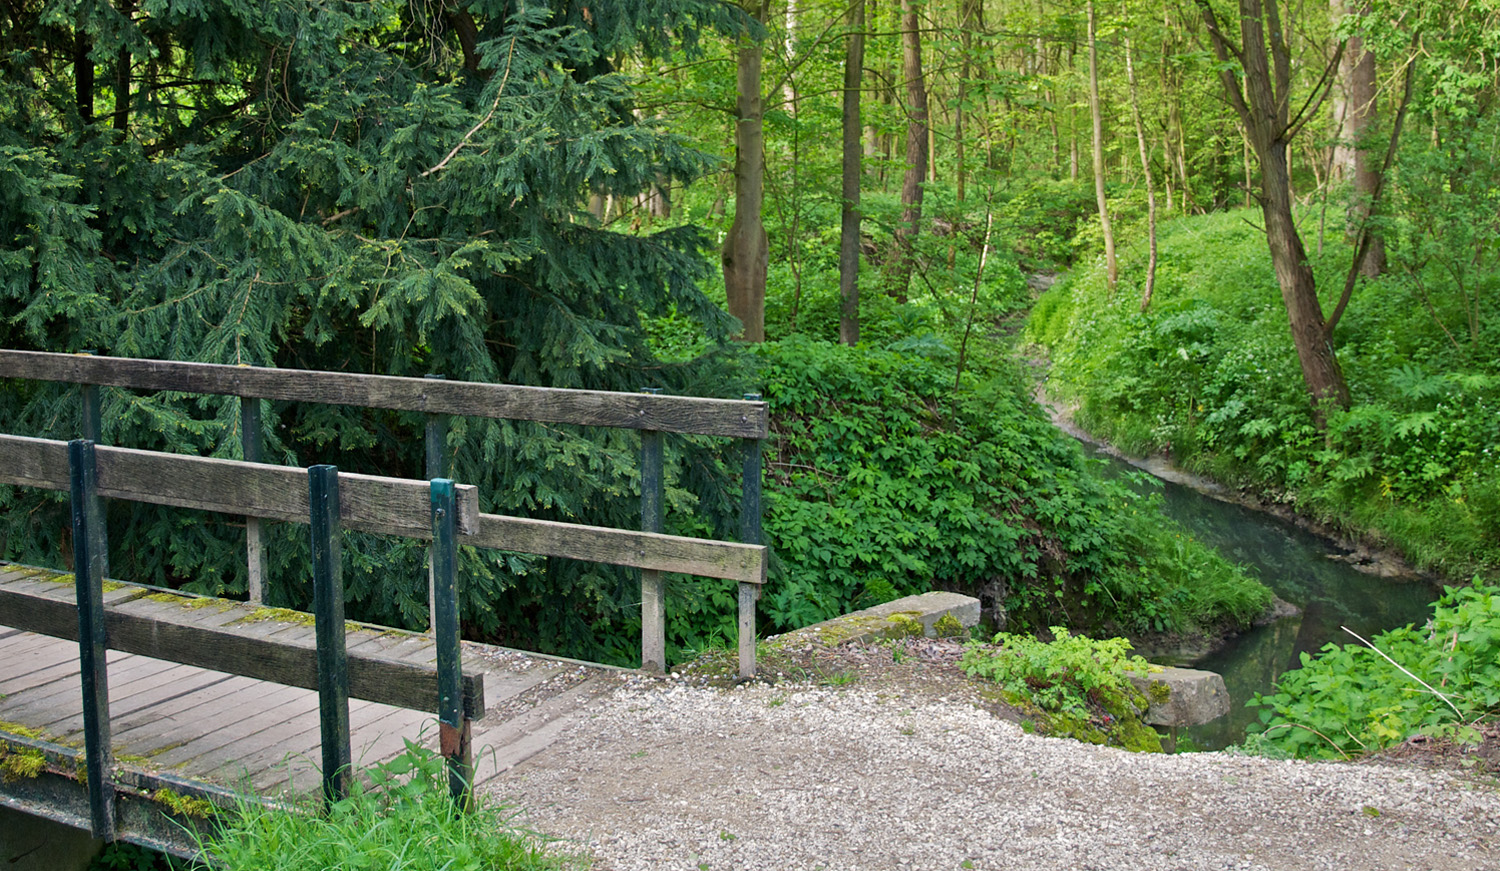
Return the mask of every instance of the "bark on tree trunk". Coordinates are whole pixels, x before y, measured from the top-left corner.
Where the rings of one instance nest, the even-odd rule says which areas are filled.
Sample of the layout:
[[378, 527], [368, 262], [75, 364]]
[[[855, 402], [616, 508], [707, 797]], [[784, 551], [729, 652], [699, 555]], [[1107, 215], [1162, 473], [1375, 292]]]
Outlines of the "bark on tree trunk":
[[[763, 101], [761, 91], [762, 46], [742, 35], [737, 54], [737, 74], [735, 184], [735, 215], [722, 249], [721, 256], [729, 312], [743, 323], [743, 330], [738, 339], [748, 342], [764, 341], [764, 314], [765, 288], [768, 263], [768, 240], [762, 217], [764, 171], [763, 152]], [[761, 0], [753, 11], [759, 21], [764, 21], [767, 10], [765, 0]]]
[[[1292, 213], [1287, 145], [1301, 125], [1290, 121], [1291, 57], [1275, 0], [1239, 0], [1240, 45], [1231, 44], [1208, 0], [1196, 0], [1221, 67], [1217, 72], [1226, 97], [1240, 118], [1261, 168], [1260, 199], [1268, 245], [1317, 427], [1325, 429], [1330, 408], [1348, 408], [1349, 396], [1317, 295], [1315, 280]], [[1244, 78], [1236, 76], [1229, 58], [1237, 59]], [[1317, 111], [1316, 104], [1308, 103], [1306, 113]]]
[[1141, 308], [1143, 312], [1148, 309], [1153, 295], [1158, 256], [1157, 237], [1157, 209], [1155, 191], [1145, 130], [1140, 110], [1138, 91], [1133, 65], [1131, 42], [1128, 34], [1124, 39], [1126, 70], [1130, 94], [1131, 108], [1147, 195], [1148, 211], [1148, 239], [1149, 253], [1146, 279], [1142, 297]]
[[[1360, 226], [1369, 220], [1372, 201], [1380, 184], [1379, 158], [1370, 152], [1377, 118], [1376, 68], [1373, 53], [1364, 50], [1361, 37], [1354, 36], [1349, 39], [1345, 57], [1353, 55], [1349, 84], [1351, 99], [1348, 115], [1348, 131], [1352, 144], [1353, 197], [1346, 234], [1351, 242], [1358, 237]], [[1360, 274], [1369, 278], [1378, 277], [1384, 270], [1385, 250], [1381, 234], [1371, 231], [1366, 254], [1359, 267]]]
[[1350, 400], [1318, 298], [1314, 276], [1294, 218], [1287, 180], [1286, 142], [1270, 142], [1261, 160], [1262, 168], [1261, 203], [1270, 252], [1305, 382], [1312, 399], [1314, 415], [1320, 429], [1326, 426], [1326, 416], [1330, 407], [1348, 408]]
[[93, 124], [95, 65], [90, 58], [91, 44], [80, 17], [75, 34], [73, 65], [74, 69], [75, 99], [76, 107], [82, 122], [85, 126]]
[[856, 0], [849, 12], [850, 33], [847, 39], [844, 79], [842, 125], [843, 138], [842, 199], [839, 266], [840, 270], [840, 342], [852, 346], [858, 343], [859, 336], [859, 295], [858, 280], [861, 224], [860, 201], [862, 170], [860, 98], [864, 48], [865, 2]]
[[916, 0], [902, 0], [903, 73], [907, 83], [907, 131], [906, 166], [901, 193], [902, 213], [895, 236], [897, 264], [890, 292], [899, 302], [905, 302], [915, 261], [914, 243], [919, 229], [923, 199], [923, 182], [927, 175], [929, 155], [927, 96], [922, 64], [920, 27]]
[[1112, 291], [1118, 282], [1118, 267], [1105, 187], [1102, 121], [1098, 74], [1095, 11], [1091, 0], [1087, 4], [1087, 31], [1089, 55], [1089, 90], [1093, 133], [1092, 138], [1092, 151], [1094, 182], [1097, 203], [1104, 239], [1108, 288]]

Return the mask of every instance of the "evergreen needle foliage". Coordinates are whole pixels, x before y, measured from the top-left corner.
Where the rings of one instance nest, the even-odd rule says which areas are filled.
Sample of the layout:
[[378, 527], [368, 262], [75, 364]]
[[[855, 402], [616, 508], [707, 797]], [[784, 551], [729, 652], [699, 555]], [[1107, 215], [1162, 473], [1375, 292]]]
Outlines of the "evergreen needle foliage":
[[[148, 2], [132, 15], [105, 3], [42, 13], [21, 2], [0, 39], [0, 347], [413, 376], [562, 387], [738, 396], [724, 341], [734, 323], [702, 293], [704, 234], [689, 226], [636, 236], [600, 224], [586, 204], [698, 178], [713, 162], [635, 111], [631, 79], [615, 65], [672, 50], [693, 52], [704, 30], [741, 33], [748, 21], [736, 7], [708, 0], [602, 4], [474, 2]], [[635, 435], [532, 424], [460, 420], [449, 431], [453, 478], [479, 486], [484, 510], [621, 527], [638, 525]], [[609, 625], [630, 602], [625, 572], [526, 556], [464, 551], [462, 616], [471, 633], [577, 655], [599, 655], [595, 623]], [[148, 506], [111, 504], [108, 519], [115, 572], [122, 577], [214, 593], [243, 592], [242, 532], [231, 520]], [[312, 404], [265, 403], [263, 433], [271, 461], [421, 478], [421, 415]], [[104, 442], [235, 459], [240, 453], [236, 400], [104, 390]], [[345, 571], [353, 616], [394, 625], [426, 625], [426, 556], [422, 544], [351, 535]], [[0, 489], [0, 556], [53, 565], [68, 551], [63, 497]], [[78, 404], [67, 388], [10, 382], [0, 394], [0, 414], [11, 433], [68, 439], [78, 434]], [[727, 495], [711, 439], [677, 444], [668, 477], [674, 504], [722, 523]], [[270, 529], [270, 600], [277, 605], [304, 605], [308, 595], [306, 532], [292, 524]], [[695, 323], [709, 353], [688, 364], [663, 365], [646, 344], [641, 318], [670, 315]]]

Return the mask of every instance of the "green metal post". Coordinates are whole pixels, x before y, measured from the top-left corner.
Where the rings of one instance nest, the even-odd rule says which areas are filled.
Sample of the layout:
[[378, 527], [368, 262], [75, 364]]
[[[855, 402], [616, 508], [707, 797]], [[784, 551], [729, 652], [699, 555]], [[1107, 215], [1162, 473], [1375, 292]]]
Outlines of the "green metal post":
[[103, 588], [100, 556], [104, 550], [104, 532], [101, 505], [97, 494], [94, 443], [88, 440], [73, 440], [69, 444], [74, 559], [87, 779], [91, 831], [94, 837], [106, 841], [115, 840], [113, 768], [106, 659], [107, 640], [102, 595]]
[[[665, 644], [665, 585], [661, 570], [641, 569], [642, 646], [641, 669], [661, 673], [666, 667]], [[658, 533], [662, 531], [664, 512], [664, 470], [663, 437], [661, 431], [643, 430], [641, 434], [641, 529], [645, 532]], [[641, 392], [653, 395], [660, 394], [660, 388], [647, 388]]]
[[341, 567], [341, 531], [337, 468], [331, 464], [309, 467], [309, 487], [315, 627], [316, 634], [323, 792], [326, 800], [331, 802], [347, 797], [351, 770], [347, 656], [345, 647], [344, 600]]
[[464, 710], [459, 618], [456, 583], [456, 518], [454, 481], [444, 478], [433, 478], [431, 482], [432, 563], [435, 582], [434, 632], [437, 650], [439, 742], [441, 755], [447, 760], [450, 793], [459, 804], [466, 807], [472, 778], [471, 726]]

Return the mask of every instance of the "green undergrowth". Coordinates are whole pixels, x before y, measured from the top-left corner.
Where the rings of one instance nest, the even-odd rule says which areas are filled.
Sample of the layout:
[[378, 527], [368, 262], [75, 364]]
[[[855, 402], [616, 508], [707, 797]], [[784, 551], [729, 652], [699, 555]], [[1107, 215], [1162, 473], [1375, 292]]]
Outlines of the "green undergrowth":
[[[1471, 294], [1494, 294], [1496, 275], [1470, 274], [1467, 298], [1438, 261], [1455, 253], [1433, 253], [1430, 262], [1409, 263], [1393, 244], [1391, 270], [1384, 278], [1359, 283], [1334, 336], [1338, 357], [1352, 394], [1352, 408], [1331, 413], [1326, 433], [1316, 429], [1262, 232], [1239, 212], [1179, 219], [1162, 225], [1158, 281], [1150, 310], [1140, 312], [1141, 252], [1126, 248], [1118, 287], [1111, 293], [1099, 265], [1084, 266], [1040, 298], [1028, 323], [1027, 338], [1047, 349], [1051, 360], [1049, 393], [1076, 405], [1079, 425], [1131, 453], [1167, 452], [1178, 466], [1292, 502], [1300, 511], [1370, 535], [1425, 567], [1453, 577], [1500, 572], [1500, 321]], [[1332, 310], [1349, 261], [1348, 247], [1331, 230], [1321, 251], [1311, 258], [1326, 312]]]
[[1042, 734], [1075, 739], [1143, 752], [1162, 752], [1159, 734], [1141, 720], [1150, 702], [1130, 681], [1126, 672], [1146, 674], [1154, 668], [1139, 656], [1130, 656], [1130, 643], [1122, 637], [1098, 640], [1070, 633], [1062, 627], [1051, 627], [1052, 641], [1042, 641], [1031, 635], [1000, 633], [989, 643], [969, 642], [959, 664], [969, 675], [997, 682], [1005, 700], [1028, 714], [1027, 727]]
[[518, 810], [480, 797], [471, 813], [458, 812], [450, 798], [444, 761], [434, 753], [409, 742], [405, 754], [368, 770], [351, 796], [324, 809], [314, 805], [288, 811], [246, 803], [201, 846], [215, 858], [215, 867], [234, 871], [379, 868], [392, 870], [441, 868], [447, 871], [550, 871], [580, 867], [577, 859], [550, 849], [545, 839], [521, 826]]
[[1479, 741], [1478, 724], [1500, 719], [1500, 587], [1475, 581], [1474, 585], [1450, 588], [1435, 606], [1433, 618], [1424, 626], [1408, 626], [1384, 632], [1365, 643], [1327, 644], [1316, 657], [1302, 654], [1302, 667], [1283, 674], [1271, 695], [1258, 695], [1249, 703], [1260, 708], [1259, 724], [1253, 725], [1248, 747], [1262, 751], [1310, 758], [1348, 758], [1395, 745], [1418, 733], [1467, 743]]
[[938, 586], [984, 597], [1007, 614], [1012, 629], [1063, 625], [1082, 631], [1134, 634], [1211, 631], [1248, 625], [1270, 602], [1266, 588], [1178, 529], [1164, 526], [1150, 499], [1097, 476], [1075, 442], [1059, 433], [1030, 398], [1025, 377], [1009, 359], [986, 359], [960, 376], [941, 336], [923, 346], [855, 347], [795, 338], [754, 347], [773, 424], [766, 457], [765, 534], [780, 563], [758, 606], [766, 628], [779, 633]]

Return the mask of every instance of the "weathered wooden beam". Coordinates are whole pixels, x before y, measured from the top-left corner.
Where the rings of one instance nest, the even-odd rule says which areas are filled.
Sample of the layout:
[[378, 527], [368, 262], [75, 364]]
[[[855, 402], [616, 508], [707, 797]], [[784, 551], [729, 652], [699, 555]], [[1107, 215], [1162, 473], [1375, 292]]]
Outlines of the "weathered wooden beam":
[[[665, 635], [666, 631], [665, 584], [662, 572], [658, 569], [642, 568], [640, 577], [642, 634], [641, 643], [641, 668], [648, 671], [665, 672], [666, 666]], [[641, 530], [648, 533], [660, 533], [663, 525], [664, 511], [664, 448], [662, 432], [644, 429], [641, 433], [641, 458], [640, 462]], [[643, 391], [654, 394], [659, 392], [658, 387]]]
[[[295, 615], [219, 600], [215, 604], [240, 611], [241, 621], [216, 626], [201, 625], [223, 617], [217, 607], [191, 607], [202, 600], [191, 596], [168, 596], [174, 601], [158, 601], [165, 593], [152, 597], [136, 597], [105, 606], [107, 648], [310, 690], [317, 690], [316, 642], [312, 631], [280, 633], [274, 641], [264, 637], [266, 623]], [[430, 664], [406, 661], [376, 654], [361, 654], [358, 650], [348, 652], [349, 697], [436, 714], [438, 693], [436, 668]], [[0, 583], [0, 624], [67, 640], [77, 640], [78, 621], [72, 584], [47, 584], [45, 588], [16, 589]], [[482, 674], [463, 676], [465, 715], [473, 720], [483, 716], [485, 702]]]
[[460, 542], [466, 545], [561, 557], [706, 577], [729, 579], [758, 585], [764, 583], [766, 576], [765, 547], [685, 537], [481, 513], [477, 531]]
[[147, 390], [164, 390], [464, 415], [480, 417], [653, 430], [747, 438], [763, 438], [769, 430], [766, 403], [673, 396], [659, 396], [345, 373], [119, 358], [9, 350], [0, 350], [0, 378], [20, 378], [113, 386]]
[[[264, 560], [265, 552], [261, 534], [261, 519], [254, 517], [246, 517], [247, 599], [254, 604], [264, 602]], [[239, 402], [240, 408], [240, 433], [243, 461], [251, 463], [262, 463], [262, 433], [261, 400], [252, 398], [241, 398]]]
[[[740, 539], [743, 544], [758, 545], [763, 543], [762, 513], [763, 438], [746, 438], [740, 440], [744, 454], [742, 473], [742, 499], [740, 523]], [[756, 643], [757, 633], [756, 606], [761, 590], [741, 583], [738, 589], [738, 625], [739, 671], [741, 679], [753, 678], [756, 668]], [[759, 394], [745, 394], [745, 400], [760, 400]]]
[[[101, 446], [96, 448], [99, 494], [106, 497], [304, 523], [309, 519], [305, 470], [298, 468]], [[430, 539], [428, 482], [422, 481], [340, 473], [340, 515], [347, 529]], [[68, 488], [66, 442], [0, 434], [0, 483], [63, 490]], [[467, 534], [478, 529], [478, 494], [472, 485], [457, 485], [459, 533]]]

